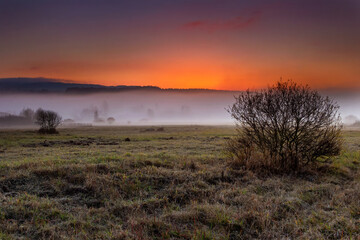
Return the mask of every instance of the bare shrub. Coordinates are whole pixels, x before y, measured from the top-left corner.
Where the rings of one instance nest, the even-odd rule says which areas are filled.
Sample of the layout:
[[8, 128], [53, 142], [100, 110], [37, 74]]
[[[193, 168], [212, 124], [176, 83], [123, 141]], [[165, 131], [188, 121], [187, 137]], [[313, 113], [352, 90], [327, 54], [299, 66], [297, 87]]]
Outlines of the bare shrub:
[[60, 115], [57, 113], [52, 111], [44, 110], [40, 108], [40, 109], [37, 110], [35, 114], [35, 123], [39, 125], [40, 127], [39, 132], [42, 133], [47, 133], [51, 134], [53, 133], [57, 133], [56, 129], [59, 124], [60, 124], [62, 119]]
[[228, 110], [231, 115], [237, 122], [237, 136], [228, 142], [228, 151], [237, 163], [248, 168], [262, 168], [277, 172], [294, 171], [299, 170], [300, 168], [321, 158], [333, 156], [339, 154], [341, 149], [341, 140], [340, 136], [341, 128], [340, 117], [338, 113], [338, 105], [327, 97], [323, 97], [316, 91], [311, 89], [307, 86], [299, 85], [291, 81], [281, 81], [276, 84], [264, 90], [251, 92], [249, 90], [235, 98], [236, 102]]
[[107, 123], [111, 125], [112, 124], [115, 122], [115, 118], [111, 117], [107, 118]]

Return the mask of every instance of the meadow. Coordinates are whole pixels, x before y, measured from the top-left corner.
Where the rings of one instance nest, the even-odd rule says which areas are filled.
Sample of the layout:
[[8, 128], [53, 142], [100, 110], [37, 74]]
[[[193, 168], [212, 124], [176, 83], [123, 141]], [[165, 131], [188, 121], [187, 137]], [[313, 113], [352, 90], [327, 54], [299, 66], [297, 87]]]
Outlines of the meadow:
[[341, 155], [308, 168], [296, 174], [278, 175], [247, 171], [233, 165], [224, 149], [227, 140], [235, 134], [233, 127], [227, 126], [169, 126], [115, 127], [93, 127], [59, 128], [59, 134], [51, 135], [38, 134], [35, 130], [0, 130], [0, 239], [255, 239], [289, 238], [294, 239], [360, 239], [360, 130], [348, 129], [343, 130], [344, 145]]

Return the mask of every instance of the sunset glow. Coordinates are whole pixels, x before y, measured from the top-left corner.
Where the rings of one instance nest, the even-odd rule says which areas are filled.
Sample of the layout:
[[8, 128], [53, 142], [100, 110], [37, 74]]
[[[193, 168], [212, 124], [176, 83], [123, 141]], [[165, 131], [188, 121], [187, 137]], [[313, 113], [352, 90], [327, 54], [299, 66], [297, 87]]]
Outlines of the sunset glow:
[[360, 88], [360, 2], [356, 0], [322, 0], [314, 2], [309, 0], [280, 1], [239, 1], [199, 0], [195, 1], [161, 0], [149, 1], [145, 0], [127, 1], [42, 1], [38, 0], [30, 1], [0, 1], [0, 78], [11, 77], [43, 77], [70, 80], [82, 83], [94, 83], [106, 85], [152, 85], [164, 88], [204, 88], [234, 90], [264, 87], [282, 78], [290, 78], [317, 88]]

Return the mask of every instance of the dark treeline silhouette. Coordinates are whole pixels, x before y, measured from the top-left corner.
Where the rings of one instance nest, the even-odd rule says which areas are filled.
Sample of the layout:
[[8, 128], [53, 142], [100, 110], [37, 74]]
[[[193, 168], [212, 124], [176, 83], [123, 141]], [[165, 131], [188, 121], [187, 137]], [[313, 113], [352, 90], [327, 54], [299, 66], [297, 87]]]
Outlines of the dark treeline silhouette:
[[137, 90], [141, 91], [145, 90], [152, 91], [180, 92], [188, 93], [207, 92], [227, 92], [229, 91], [217, 90], [205, 89], [201, 88], [187, 89], [181, 89], [173, 88], [163, 89], [159, 87], [155, 86], [133, 86], [129, 85], [107, 86], [96, 84], [89, 84], [73, 83], [65, 80], [42, 78], [4, 78], [0, 80], [0, 93], [55, 93], [78, 94], [108, 93], [114, 93], [132, 91]]
[[0, 127], [7, 127], [26, 126], [33, 126], [35, 125], [34, 121], [35, 111], [29, 108], [25, 108], [17, 115], [6, 113], [1, 113], [0, 116]]
[[60, 93], [65, 92], [68, 88], [75, 87], [98, 87], [96, 88], [102, 87], [102, 85], [88, 84], [68, 83], [61, 80], [42, 78], [4, 78], [0, 80], [0, 93]]
[[67, 93], [76, 94], [82, 94], [101, 93], [111, 93], [122, 92], [132, 90], [162, 90], [158, 87], [154, 86], [115, 86], [107, 87], [104, 86], [100, 87], [75, 87], [67, 88], [65, 92]]
[[57, 133], [56, 128], [60, 125], [62, 121], [62, 117], [57, 113], [53, 111], [48, 110], [44, 110], [40, 108], [35, 111], [30, 108], [25, 108], [17, 115], [6, 113], [0, 113], [0, 127], [32, 127], [38, 125], [40, 126], [39, 133]]

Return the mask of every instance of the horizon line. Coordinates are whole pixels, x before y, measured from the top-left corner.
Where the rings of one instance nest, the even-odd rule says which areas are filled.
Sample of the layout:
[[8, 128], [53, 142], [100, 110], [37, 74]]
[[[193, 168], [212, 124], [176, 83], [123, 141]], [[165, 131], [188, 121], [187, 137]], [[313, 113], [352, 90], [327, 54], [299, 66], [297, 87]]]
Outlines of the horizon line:
[[[68, 79], [54, 78], [45, 77], [41, 76], [37, 77], [22, 77], [18, 76], [16, 77], [1, 77], [0, 80], [11, 79], [31, 79], [35, 80], [38, 79], [49, 80], [46, 82], [62, 83], [85, 85], [89, 85], [105, 87], [109, 88], [114, 87], [119, 87], [123, 86], [128, 87], [150, 87], [157, 88], [161, 90], [198, 90], [213, 91], [236, 92], [240, 92], [250, 90], [258, 90], [265, 89], [270, 86], [271, 86], [271, 84], [267, 84], [266, 86], [259, 88], [235, 89], [223, 89], [201, 88], [178, 88], [174, 87], [164, 88], [154, 85], [128, 85], [124, 84], [116, 85], [106, 85], [99, 83], [91, 83], [83, 82], [75, 80]], [[323, 88], [312, 88], [312, 89], [320, 91], [339, 91], [337, 92], [346, 91], [351, 91], [351, 92], [360, 90], [360, 88], [348, 87], [327, 87]], [[309, 84], [301, 84], [302, 83], [299, 84], [305, 86]], [[274, 82], [274, 83], [278, 81], [279, 80], [275, 81]]]

